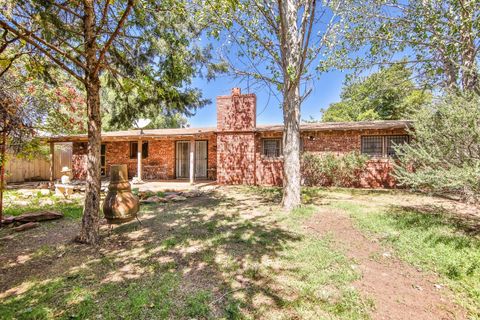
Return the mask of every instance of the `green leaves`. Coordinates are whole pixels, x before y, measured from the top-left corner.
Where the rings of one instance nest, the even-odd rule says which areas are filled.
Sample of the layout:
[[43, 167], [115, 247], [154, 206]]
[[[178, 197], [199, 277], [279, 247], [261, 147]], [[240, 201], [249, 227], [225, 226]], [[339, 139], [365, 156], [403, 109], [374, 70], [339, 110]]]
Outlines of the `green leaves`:
[[339, 7], [338, 12], [357, 31], [347, 36], [352, 47], [357, 49], [360, 55], [364, 50], [369, 53], [363, 57], [364, 64], [354, 66], [360, 69], [368, 68], [373, 64], [387, 64], [398, 59], [404, 59], [412, 67], [415, 74], [427, 85], [445, 89], [456, 87], [462, 90], [480, 92], [479, 71], [479, 51], [474, 49], [480, 44], [480, 0], [465, 1], [449, 0], [412, 1], [414, 0], [386, 2], [382, 0], [369, 0], [365, 1], [349, 0]]
[[402, 184], [413, 188], [439, 192], [454, 193], [466, 200], [478, 201], [480, 197], [480, 97], [476, 95], [471, 96], [451, 94], [418, 111], [414, 115], [415, 130], [411, 132], [413, 136], [412, 143], [397, 147], [400, 161], [396, 167], [396, 177]]
[[330, 105], [323, 113], [322, 121], [354, 121], [377, 120], [389, 120], [406, 119], [410, 118], [412, 111], [417, 109], [422, 105], [430, 101], [431, 95], [429, 92], [418, 89], [411, 79], [412, 73], [404, 64], [395, 64], [388, 68], [383, 69], [363, 79], [347, 80], [341, 94], [342, 101]]

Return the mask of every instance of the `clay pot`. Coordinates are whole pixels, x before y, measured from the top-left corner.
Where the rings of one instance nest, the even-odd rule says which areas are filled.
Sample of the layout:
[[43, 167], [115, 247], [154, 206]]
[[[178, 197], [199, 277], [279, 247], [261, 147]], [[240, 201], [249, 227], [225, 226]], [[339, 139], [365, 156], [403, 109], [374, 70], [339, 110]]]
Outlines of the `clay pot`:
[[108, 223], [113, 224], [118, 224], [133, 220], [136, 216], [139, 210], [139, 200], [136, 196], [132, 194], [130, 184], [128, 180], [128, 175], [127, 164], [122, 165], [112, 165], [110, 168], [110, 183], [108, 187], [108, 192], [103, 204], [103, 211]]

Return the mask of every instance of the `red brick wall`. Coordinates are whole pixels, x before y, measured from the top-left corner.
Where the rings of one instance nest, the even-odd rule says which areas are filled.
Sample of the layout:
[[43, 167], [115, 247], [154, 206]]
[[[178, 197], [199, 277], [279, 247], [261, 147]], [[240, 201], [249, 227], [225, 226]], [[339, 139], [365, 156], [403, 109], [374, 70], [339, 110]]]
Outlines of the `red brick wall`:
[[[150, 176], [153, 179], [175, 179], [175, 151], [176, 141], [189, 141], [193, 138], [190, 136], [177, 136], [177, 137], [166, 139], [165, 138], [152, 140], [147, 140], [149, 145], [148, 157], [143, 159], [142, 163], [143, 169], [143, 178], [147, 180]], [[127, 164], [129, 179], [137, 175], [137, 158], [130, 159], [130, 141], [116, 141], [114, 142], [103, 142], [106, 146], [106, 159], [107, 175], [109, 175], [111, 165], [118, 164]], [[74, 179], [84, 180], [86, 176], [86, 143], [73, 143], [72, 161], [73, 173]], [[208, 140], [208, 169], [213, 169], [208, 171], [208, 179], [215, 179], [215, 172], [217, 159], [216, 152], [216, 144], [217, 142], [215, 134], [195, 136], [195, 140]]]
[[[197, 136], [195, 140], [208, 140], [208, 173], [210, 179], [216, 179], [221, 184], [242, 184], [281, 185], [283, 176], [283, 158], [267, 158], [262, 155], [262, 138], [281, 138], [281, 132], [265, 132], [256, 134], [247, 131], [245, 132], [227, 132], [216, 134]], [[361, 136], [376, 134], [382, 135], [405, 134], [405, 130], [382, 130], [315, 132], [306, 132], [302, 133], [303, 146], [305, 151], [322, 153], [331, 152], [338, 154], [354, 151], [360, 151], [361, 145]], [[143, 160], [144, 178], [147, 178], [146, 171], [151, 170], [160, 175], [153, 179], [165, 178], [175, 179], [175, 141], [189, 141], [191, 137], [178, 136], [173, 139], [165, 139], [149, 140], [149, 157]], [[391, 160], [385, 159], [371, 159], [368, 164], [366, 171], [361, 175], [361, 187], [395, 187], [395, 181], [391, 174], [392, 168]], [[107, 175], [112, 164], [127, 164], [130, 178], [137, 174], [137, 159], [129, 159], [129, 141], [120, 141], [118, 142], [106, 142], [106, 153]], [[72, 162], [74, 179], [86, 179], [86, 159], [87, 147], [86, 143], [73, 143], [73, 149]]]
[[256, 126], [256, 94], [241, 94], [240, 89], [234, 88], [231, 96], [223, 96], [217, 97], [217, 129], [219, 132], [217, 135], [217, 182], [221, 184], [255, 184], [255, 152], [254, 143], [255, 137], [253, 131]]
[[262, 185], [276, 185], [280, 186], [283, 182], [283, 161], [282, 157], [278, 158], [271, 158], [263, 156], [263, 144], [262, 140], [266, 138], [282, 138], [282, 133], [278, 132], [266, 132], [259, 134], [257, 134], [255, 142], [256, 146], [256, 160], [257, 180], [257, 184]]
[[72, 145], [72, 171], [73, 179], [80, 180], [84, 180], [86, 177], [87, 152], [87, 143], [74, 142]]
[[[391, 130], [371, 130], [351, 131], [311, 132], [305, 132], [302, 134], [303, 140], [304, 151], [317, 152], [321, 153], [328, 152], [332, 152], [336, 154], [342, 154], [353, 151], [361, 152], [361, 135], [401, 135], [406, 134], [406, 130], [402, 129], [393, 129]], [[395, 180], [392, 174], [393, 165], [390, 159], [371, 159], [368, 163], [365, 171], [361, 176], [360, 186], [367, 188], [379, 188], [384, 187], [388, 188], [395, 187]]]
[[315, 132], [303, 132], [302, 134], [304, 150], [312, 152], [332, 152], [337, 154], [341, 154], [353, 151], [361, 151], [361, 135], [402, 135], [407, 133], [404, 129], [395, 129], [393, 130], [368, 130], [346, 131]]
[[233, 94], [229, 96], [221, 96], [217, 97], [217, 130], [222, 131], [246, 131], [244, 130], [252, 131], [256, 126], [256, 94], [241, 94], [239, 89], [233, 88]]
[[[146, 176], [150, 175], [155, 179], [174, 179], [175, 149], [175, 145], [174, 140], [145, 140], [148, 144], [148, 157], [142, 160], [143, 171], [142, 169], [143, 178], [149, 178]], [[130, 141], [119, 141], [117, 142], [105, 142], [106, 146], [106, 153], [107, 175], [110, 171], [110, 166], [116, 164], [127, 164], [129, 177], [131, 178], [137, 175], [137, 158], [130, 159]]]
[[254, 133], [218, 133], [217, 138], [217, 159], [218, 163], [217, 170], [217, 182], [220, 184], [255, 184], [254, 167], [254, 159], [255, 155], [254, 142]]
[[216, 180], [217, 164], [217, 138], [216, 133], [215, 135], [211, 135], [205, 140], [208, 140], [208, 179], [215, 180]]
[[[361, 135], [399, 135], [406, 134], [406, 130], [400, 129], [394, 130], [375, 130], [353, 131], [313, 132], [303, 132], [301, 136], [302, 138], [304, 151], [320, 153], [334, 153], [339, 155], [354, 151], [361, 152]], [[269, 138], [282, 138], [282, 133], [263, 132], [256, 136], [256, 163], [257, 177], [256, 182], [260, 185], [282, 185], [283, 177], [283, 158], [268, 158], [262, 155], [262, 139]], [[395, 180], [392, 175], [392, 171], [393, 165], [390, 159], [382, 159], [369, 159], [366, 170], [361, 176], [360, 186], [368, 188], [395, 187]]]

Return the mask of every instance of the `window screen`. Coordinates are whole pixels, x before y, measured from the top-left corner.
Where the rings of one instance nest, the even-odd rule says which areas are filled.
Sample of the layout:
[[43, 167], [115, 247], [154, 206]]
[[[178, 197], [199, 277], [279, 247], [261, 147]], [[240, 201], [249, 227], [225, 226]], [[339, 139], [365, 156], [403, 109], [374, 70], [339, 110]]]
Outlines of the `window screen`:
[[394, 157], [396, 156], [395, 147], [402, 144], [407, 143], [408, 143], [408, 138], [410, 138], [406, 135], [398, 135], [396, 136], [386, 136], [386, 150], [387, 156]]
[[281, 140], [279, 139], [264, 139], [263, 142], [263, 155], [267, 157], [279, 157], [281, 154]]
[[383, 136], [362, 136], [361, 145], [361, 152], [368, 155], [373, 156], [382, 156], [383, 154]]

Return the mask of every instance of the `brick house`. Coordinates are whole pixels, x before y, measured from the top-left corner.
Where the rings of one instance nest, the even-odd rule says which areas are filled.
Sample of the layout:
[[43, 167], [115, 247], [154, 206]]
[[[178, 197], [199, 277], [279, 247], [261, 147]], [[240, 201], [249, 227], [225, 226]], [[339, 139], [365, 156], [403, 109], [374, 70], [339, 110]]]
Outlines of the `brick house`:
[[[210, 128], [192, 128], [141, 130], [106, 132], [102, 134], [101, 163], [101, 174], [108, 177], [110, 166], [114, 164], [127, 164], [130, 178], [140, 175], [140, 179], [151, 180], [190, 179], [206, 179], [215, 180], [221, 184], [281, 185], [283, 172], [282, 147], [282, 135], [283, 125], [256, 125], [256, 94], [241, 94], [240, 89], [234, 88], [231, 95], [217, 97], [217, 126]], [[332, 123], [314, 123], [301, 125], [301, 147], [303, 151], [340, 154], [353, 151], [358, 151], [371, 156], [366, 169], [361, 178], [361, 187], [392, 187], [396, 184], [390, 174], [392, 167], [390, 156], [394, 155], [393, 145], [410, 141], [406, 131], [412, 124], [408, 121], [368, 121], [366, 122]], [[74, 179], [84, 179], [86, 174], [87, 135], [71, 135], [50, 138], [51, 146], [56, 142], [72, 142], [72, 169]]]

